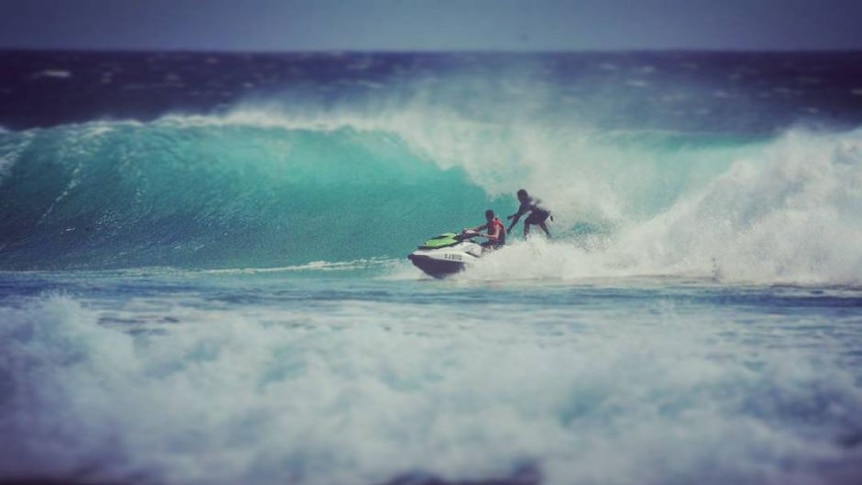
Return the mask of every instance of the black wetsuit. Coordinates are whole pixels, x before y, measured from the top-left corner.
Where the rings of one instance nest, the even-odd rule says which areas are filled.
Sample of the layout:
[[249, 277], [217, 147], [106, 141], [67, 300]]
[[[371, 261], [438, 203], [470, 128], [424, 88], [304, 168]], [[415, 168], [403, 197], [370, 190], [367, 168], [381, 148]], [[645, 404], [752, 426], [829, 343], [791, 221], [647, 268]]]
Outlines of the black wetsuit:
[[550, 216], [550, 211], [547, 210], [539, 206], [541, 201], [532, 197], [527, 197], [527, 200], [521, 203], [517, 212], [514, 216], [515, 224], [519, 218], [529, 211], [530, 215], [524, 221], [525, 224], [540, 224], [546, 221]]

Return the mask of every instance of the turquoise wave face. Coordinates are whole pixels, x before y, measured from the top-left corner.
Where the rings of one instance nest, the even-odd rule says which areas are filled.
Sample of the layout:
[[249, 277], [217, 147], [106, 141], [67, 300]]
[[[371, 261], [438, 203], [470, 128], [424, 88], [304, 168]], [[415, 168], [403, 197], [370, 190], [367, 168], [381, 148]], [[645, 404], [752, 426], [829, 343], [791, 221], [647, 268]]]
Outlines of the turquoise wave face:
[[369, 260], [399, 260], [430, 236], [480, 224], [488, 207], [503, 217], [517, 209], [513, 193], [523, 186], [554, 212], [553, 246], [539, 251], [521, 243], [521, 228], [513, 232], [504, 265], [485, 268], [484, 278], [683, 274], [739, 281], [856, 283], [862, 263], [856, 242], [862, 233], [860, 214], [860, 131], [819, 133], [796, 130], [770, 138], [652, 131], [601, 131], [539, 120], [481, 121], [442, 110], [401, 108], [390, 112], [366, 113], [330, 112], [304, 116], [239, 109], [229, 116], [169, 117], [149, 123], [103, 122], [0, 134], [0, 269], [102, 269], [162, 266], [213, 269], [315, 267]]
[[351, 129], [295, 129], [212, 123], [171, 118], [149, 124], [105, 123], [66, 126], [47, 130], [2, 133], [2, 153], [6, 162], [0, 177], [0, 224], [5, 229], [0, 237], [0, 266], [9, 269], [103, 268], [149, 266], [204, 267], [255, 267], [304, 263], [317, 260], [338, 261], [374, 257], [401, 257], [431, 232], [462, 227], [480, 216], [489, 202], [487, 195], [458, 169], [443, 170], [414, 152], [400, 137], [392, 133]]

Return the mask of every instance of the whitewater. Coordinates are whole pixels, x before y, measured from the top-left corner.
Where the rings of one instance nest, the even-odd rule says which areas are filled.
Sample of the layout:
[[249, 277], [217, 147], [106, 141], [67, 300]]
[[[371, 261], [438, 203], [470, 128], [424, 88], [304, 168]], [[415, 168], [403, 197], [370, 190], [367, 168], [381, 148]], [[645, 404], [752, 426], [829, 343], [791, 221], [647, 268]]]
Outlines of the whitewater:
[[[205, 53], [6, 53], [0, 58], [8, 73], [0, 98], [0, 229], [0, 483], [259, 484], [847, 484], [862, 480], [862, 84], [857, 53], [360, 54], [236, 55]], [[552, 239], [512, 232], [506, 247], [452, 278], [435, 281], [411, 266], [405, 255], [433, 235], [480, 224], [487, 208], [505, 216], [516, 211], [519, 188], [527, 188], [553, 210]]]

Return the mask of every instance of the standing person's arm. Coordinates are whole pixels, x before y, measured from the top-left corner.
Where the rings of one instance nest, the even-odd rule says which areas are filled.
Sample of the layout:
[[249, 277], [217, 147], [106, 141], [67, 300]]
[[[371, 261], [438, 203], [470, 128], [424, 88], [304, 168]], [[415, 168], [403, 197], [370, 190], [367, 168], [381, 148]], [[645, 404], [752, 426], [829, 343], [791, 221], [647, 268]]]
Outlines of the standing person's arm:
[[522, 203], [516, 213], [511, 215], [507, 216], [507, 219], [513, 220], [509, 227], [508, 226], [507, 232], [511, 232], [512, 228], [517, 224], [521, 216], [527, 211], [529, 207], [527, 203]]

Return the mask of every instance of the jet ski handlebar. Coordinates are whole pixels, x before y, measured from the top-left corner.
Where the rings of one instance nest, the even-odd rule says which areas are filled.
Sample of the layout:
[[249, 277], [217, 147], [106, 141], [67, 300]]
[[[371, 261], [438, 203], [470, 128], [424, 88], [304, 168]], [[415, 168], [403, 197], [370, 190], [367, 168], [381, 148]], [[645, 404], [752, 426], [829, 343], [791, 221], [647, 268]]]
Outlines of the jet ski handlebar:
[[457, 235], [457, 239], [462, 240], [469, 239], [480, 235], [481, 234], [477, 231], [470, 229], [466, 229], [461, 232], [461, 233]]

